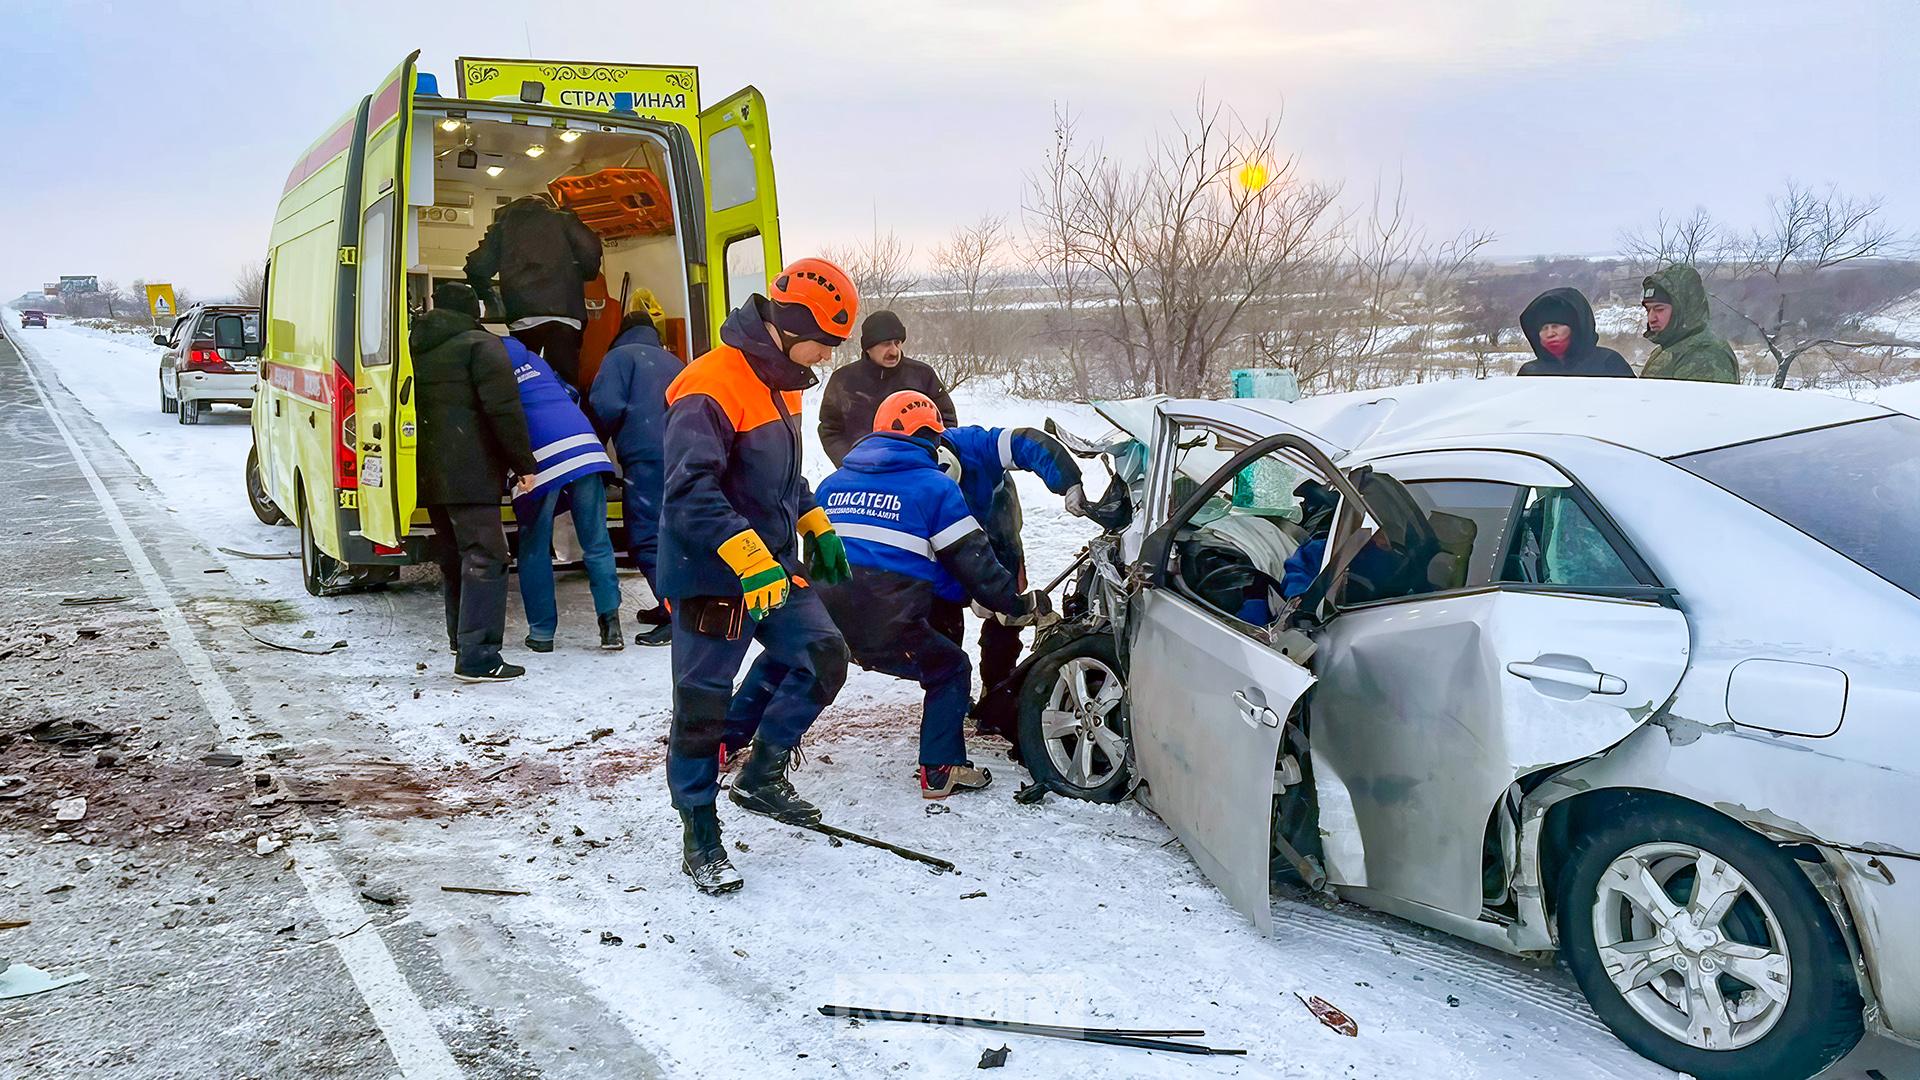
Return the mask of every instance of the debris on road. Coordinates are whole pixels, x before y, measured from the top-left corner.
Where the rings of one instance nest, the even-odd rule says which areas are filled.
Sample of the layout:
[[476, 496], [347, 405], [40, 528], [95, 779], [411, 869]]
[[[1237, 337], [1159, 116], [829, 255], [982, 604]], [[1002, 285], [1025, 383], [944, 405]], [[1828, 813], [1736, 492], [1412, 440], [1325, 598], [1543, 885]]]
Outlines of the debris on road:
[[1019, 804], [1028, 805], [1036, 805], [1042, 802], [1048, 792], [1046, 786], [1038, 782], [1029, 782], [1022, 785], [1016, 792], [1014, 796], [1014, 801]]
[[94, 606], [120, 603], [128, 601], [130, 597], [114, 595], [115, 596], [65, 597], [60, 602], [60, 606], [67, 607]]
[[59, 822], [73, 822], [82, 820], [85, 816], [87, 811], [87, 799], [83, 796], [76, 796], [59, 800], [54, 803], [54, 819]]
[[821, 823], [803, 827], [823, 834], [834, 840], [850, 841], [890, 852], [906, 859], [927, 864], [937, 872], [954, 872], [956, 868], [954, 864], [946, 860], [868, 836]]
[[200, 761], [207, 766], [226, 768], [237, 767], [244, 761], [239, 755], [228, 752], [213, 752], [201, 756]]
[[982, 890], [978, 890], [962, 894], [958, 899], [967, 900], [987, 897], [986, 891]]
[[1340, 1034], [1356, 1038], [1359, 1033], [1357, 1022], [1339, 1009], [1317, 996], [1303, 996], [1295, 991], [1295, 995], [1323, 1025]]
[[0, 1000], [23, 997], [49, 991], [87, 980], [89, 976], [84, 973], [76, 973], [65, 976], [55, 976], [25, 963], [14, 963], [0, 970]]
[[31, 924], [31, 920], [19, 919], [21, 920], [0, 920], [0, 930], [6, 930], [22, 928]]
[[32, 784], [31, 780], [24, 776], [16, 775], [0, 776], [0, 800], [8, 800], [20, 798], [31, 788]]
[[310, 655], [324, 655], [347, 648], [349, 644], [345, 639], [337, 640], [326, 646], [305, 646], [271, 640], [257, 633], [249, 627], [241, 626], [242, 631], [258, 643], [277, 650], [295, 652]]
[[256, 841], [256, 854], [262, 856], [271, 854], [283, 847], [284, 843], [277, 834], [270, 833], [259, 836]]
[[85, 748], [113, 741], [121, 737], [119, 732], [110, 730], [85, 719], [54, 718], [40, 722], [27, 729], [27, 735], [36, 742], [55, 745], [65, 748]]
[[600, 935], [599, 941], [601, 945], [610, 946], [618, 946], [623, 944], [623, 938], [609, 931], [603, 931]]
[[299, 558], [299, 554], [295, 552], [277, 553], [264, 553], [250, 552], [222, 546], [216, 549], [221, 553], [245, 559], [260, 560], [291, 560]]
[[443, 885], [439, 886], [443, 892], [461, 893], [494, 896], [526, 896], [531, 894], [527, 891], [521, 890], [471, 886]]
[[401, 898], [397, 890], [389, 886], [375, 884], [360, 888], [360, 896], [371, 902], [385, 906], [392, 906]]
[[1000, 1048], [983, 1050], [977, 1069], [1004, 1068], [1011, 1049], [1004, 1045]]
[[823, 1004], [818, 1010], [822, 1015], [864, 1021], [887, 1021], [972, 1028], [1007, 1033], [1032, 1035], [1123, 1047], [1164, 1051], [1200, 1056], [1239, 1056], [1247, 1054], [1245, 1050], [1221, 1048], [1173, 1040], [1177, 1037], [1196, 1037], [1206, 1035], [1201, 1029], [1144, 1029], [1081, 1027], [1028, 1023], [907, 1011], [899, 1011]]

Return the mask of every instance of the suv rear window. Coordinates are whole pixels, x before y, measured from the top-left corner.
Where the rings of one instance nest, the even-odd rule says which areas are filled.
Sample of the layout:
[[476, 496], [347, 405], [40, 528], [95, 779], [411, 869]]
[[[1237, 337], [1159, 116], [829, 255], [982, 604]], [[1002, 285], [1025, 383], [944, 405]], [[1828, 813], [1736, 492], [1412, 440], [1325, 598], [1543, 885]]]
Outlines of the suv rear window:
[[209, 310], [202, 313], [196, 328], [195, 335], [197, 339], [212, 340], [215, 330], [215, 320], [221, 315], [238, 314], [244, 319], [245, 342], [251, 345], [260, 343], [260, 317], [257, 311], [238, 312]]
[[1673, 458], [1673, 463], [1763, 509], [1909, 593], [1920, 597], [1920, 494], [1920, 418], [1891, 416], [1801, 432]]

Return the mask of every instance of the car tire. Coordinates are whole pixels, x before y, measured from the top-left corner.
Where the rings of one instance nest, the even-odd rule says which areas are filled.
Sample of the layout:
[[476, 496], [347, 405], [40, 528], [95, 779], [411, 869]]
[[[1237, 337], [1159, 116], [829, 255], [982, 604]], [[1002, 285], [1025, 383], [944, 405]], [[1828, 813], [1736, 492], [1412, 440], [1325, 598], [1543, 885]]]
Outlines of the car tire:
[[250, 505], [258, 520], [267, 525], [289, 525], [289, 520], [273, 501], [267, 492], [259, 468], [257, 449], [250, 447], [245, 466], [245, 483]]
[[328, 594], [330, 581], [335, 577], [338, 567], [337, 561], [318, 548], [308, 504], [303, 491], [298, 497], [298, 523], [300, 530], [300, 545], [302, 581], [308, 595], [321, 596]]
[[200, 415], [201, 402], [194, 399], [176, 398], [176, 418], [178, 423], [182, 425], [194, 425], [198, 423]]
[[[1706, 1080], [1782, 1079], [1812, 1077], [1845, 1055], [1863, 1036], [1862, 998], [1847, 945], [1815, 886], [1790, 856], [1760, 835], [1718, 814], [1673, 800], [1632, 797], [1600, 825], [1575, 839], [1560, 877], [1558, 916], [1561, 948], [1569, 967], [1598, 1015], [1628, 1047], [1664, 1066]], [[1652, 978], [1637, 976], [1627, 993], [1618, 988], [1607, 962], [1635, 964], [1659, 954]]]
[[160, 393], [161, 402], [160, 407], [161, 414], [174, 414], [177, 410], [178, 404], [177, 400], [167, 394], [163, 384]]
[[[1023, 762], [1036, 781], [1063, 796], [1099, 802], [1117, 802], [1131, 793], [1130, 727], [1124, 670], [1113, 637], [1105, 632], [1087, 635], [1043, 656], [1032, 664], [1021, 687], [1017, 715], [1017, 735]], [[1069, 723], [1073, 730], [1060, 730]]]

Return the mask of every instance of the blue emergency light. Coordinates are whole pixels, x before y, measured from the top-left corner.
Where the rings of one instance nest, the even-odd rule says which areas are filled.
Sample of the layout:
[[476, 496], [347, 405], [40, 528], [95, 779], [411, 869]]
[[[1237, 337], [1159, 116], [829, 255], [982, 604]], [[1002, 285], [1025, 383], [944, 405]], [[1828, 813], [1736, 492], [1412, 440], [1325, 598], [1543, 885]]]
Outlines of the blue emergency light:
[[439, 96], [437, 78], [434, 74], [426, 72], [416, 72], [415, 96]]

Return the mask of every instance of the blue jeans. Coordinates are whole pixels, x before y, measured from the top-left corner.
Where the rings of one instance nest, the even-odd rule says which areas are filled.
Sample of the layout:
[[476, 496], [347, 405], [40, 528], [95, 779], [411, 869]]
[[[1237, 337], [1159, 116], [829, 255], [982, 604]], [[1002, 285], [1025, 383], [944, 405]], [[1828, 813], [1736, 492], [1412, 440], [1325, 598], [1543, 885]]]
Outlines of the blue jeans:
[[776, 669], [781, 675], [776, 684], [762, 685], [750, 674], [747, 686], [758, 686], [754, 719], [760, 736], [773, 747], [792, 748], [839, 691], [847, 674], [847, 646], [813, 590], [795, 588], [784, 605], [757, 622], [745, 620], [740, 637], [732, 640], [698, 632], [688, 617], [687, 603], [674, 601], [672, 663], [675, 687], [666, 776], [675, 809], [713, 805], [718, 792], [718, 750], [729, 723], [729, 705], [734, 695], [734, 679], [753, 641], [764, 649], [752, 672], [761, 676]]
[[555, 512], [563, 489], [571, 496], [573, 522], [580, 542], [597, 616], [617, 613], [621, 602], [613, 549], [606, 523], [606, 491], [602, 474], [593, 473], [554, 487], [529, 504], [530, 514], [520, 521], [519, 583], [531, 639], [552, 641], [558, 622], [551, 545]]

